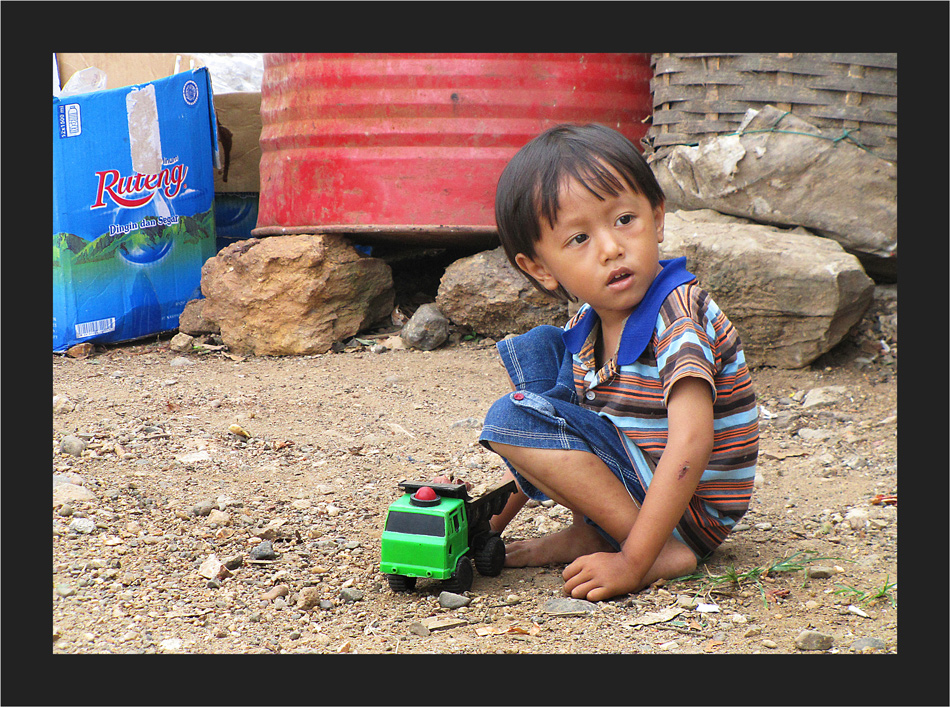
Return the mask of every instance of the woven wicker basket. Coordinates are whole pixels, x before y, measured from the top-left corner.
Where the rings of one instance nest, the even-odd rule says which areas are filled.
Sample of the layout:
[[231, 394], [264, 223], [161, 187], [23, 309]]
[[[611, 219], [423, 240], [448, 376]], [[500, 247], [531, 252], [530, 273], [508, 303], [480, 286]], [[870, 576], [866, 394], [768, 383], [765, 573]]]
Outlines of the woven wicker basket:
[[776, 53], [772, 54], [655, 54], [652, 58], [654, 75], [651, 84], [653, 107], [652, 125], [643, 141], [645, 152], [661, 159], [673, 146], [697, 144], [701, 138], [736, 132], [748, 108], [758, 109], [768, 104], [806, 120], [833, 138], [846, 137], [882, 158], [897, 163], [897, 54], [856, 54]]

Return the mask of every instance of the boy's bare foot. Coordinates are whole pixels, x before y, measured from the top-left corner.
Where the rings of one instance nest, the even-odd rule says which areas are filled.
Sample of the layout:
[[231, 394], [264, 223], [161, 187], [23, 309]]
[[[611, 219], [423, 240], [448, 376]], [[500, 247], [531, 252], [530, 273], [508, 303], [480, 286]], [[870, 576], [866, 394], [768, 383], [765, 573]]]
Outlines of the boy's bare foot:
[[522, 541], [516, 541], [506, 544], [505, 567], [523, 567], [570, 563], [581, 556], [597, 552], [609, 552], [614, 550], [609, 543], [591, 526], [581, 520], [562, 530], [539, 538]]

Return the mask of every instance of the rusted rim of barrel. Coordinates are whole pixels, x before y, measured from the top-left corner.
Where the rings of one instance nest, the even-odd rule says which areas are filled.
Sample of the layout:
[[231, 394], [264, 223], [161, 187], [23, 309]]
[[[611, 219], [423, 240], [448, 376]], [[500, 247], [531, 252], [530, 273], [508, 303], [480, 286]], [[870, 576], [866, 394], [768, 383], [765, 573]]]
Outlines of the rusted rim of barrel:
[[[368, 243], [375, 242], [399, 242], [406, 237], [410, 242], [423, 243], [432, 242], [441, 246], [450, 245], [453, 237], [466, 237], [466, 244], [486, 246], [499, 245], [497, 231], [494, 227], [478, 226], [451, 226], [403, 225], [364, 225], [339, 224], [333, 225], [289, 226], [267, 226], [255, 228], [250, 232], [253, 237], [312, 234], [338, 234]], [[479, 242], [474, 244], [473, 237]]]

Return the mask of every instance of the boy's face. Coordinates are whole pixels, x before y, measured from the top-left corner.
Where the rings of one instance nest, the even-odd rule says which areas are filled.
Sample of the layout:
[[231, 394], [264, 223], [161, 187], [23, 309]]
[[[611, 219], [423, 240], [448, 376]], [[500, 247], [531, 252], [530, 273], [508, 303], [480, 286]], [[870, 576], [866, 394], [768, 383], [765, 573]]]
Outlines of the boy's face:
[[623, 178], [610, 169], [626, 188], [616, 196], [605, 194], [601, 200], [579, 182], [573, 179], [566, 183], [560, 196], [557, 221], [553, 228], [542, 217], [541, 234], [533, 259], [521, 253], [516, 256], [517, 264], [548, 290], [556, 290], [559, 284], [580, 300], [589, 303], [605, 324], [618, 323], [628, 316], [640, 302], [660, 270], [658, 244], [663, 241], [664, 205], [653, 208], [645, 197], [630, 190]]

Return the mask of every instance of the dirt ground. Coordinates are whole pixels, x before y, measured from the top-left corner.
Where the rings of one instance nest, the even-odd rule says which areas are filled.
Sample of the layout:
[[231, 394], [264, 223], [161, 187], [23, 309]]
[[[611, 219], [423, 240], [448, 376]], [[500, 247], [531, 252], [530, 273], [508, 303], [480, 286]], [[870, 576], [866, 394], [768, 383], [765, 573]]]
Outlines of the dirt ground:
[[[220, 346], [173, 352], [169, 336], [102, 348], [85, 358], [52, 356], [53, 406], [52, 616], [54, 654], [144, 653], [581, 654], [897, 653], [897, 342], [881, 338], [876, 318], [896, 310], [896, 286], [890, 298], [878, 299], [861, 326], [834, 350], [804, 370], [753, 369], [762, 415], [760, 473], [751, 509], [738, 529], [702, 569], [708, 576], [664, 584], [606, 602], [560, 606], [563, 567], [505, 569], [498, 578], [475, 576], [468, 607], [443, 608], [438, 583], [421, 580], [412, 594], [394, 594], [378, 570], [381, 524], [401, 480], [425, 480], [446, 472], [473, 481], [476, 493], [501, 476], [501, 461], [475, 442], [487, 407], [508, 389], [492, 340], [455, 338], [435, 352], [392, 349], [376, 353], [359, 341], [339, 353], [289, 358], [235, 356]], [[506, 541], [556, 531], [570, 516], [563, 507], [526, 507], [504, 534]], [[808, 392], [835, 386], [830, 404], [809, 405]], [[269, 539], [274, 555], [255, 554]], [[75, 485], [95, 496], [77, 499]]]

